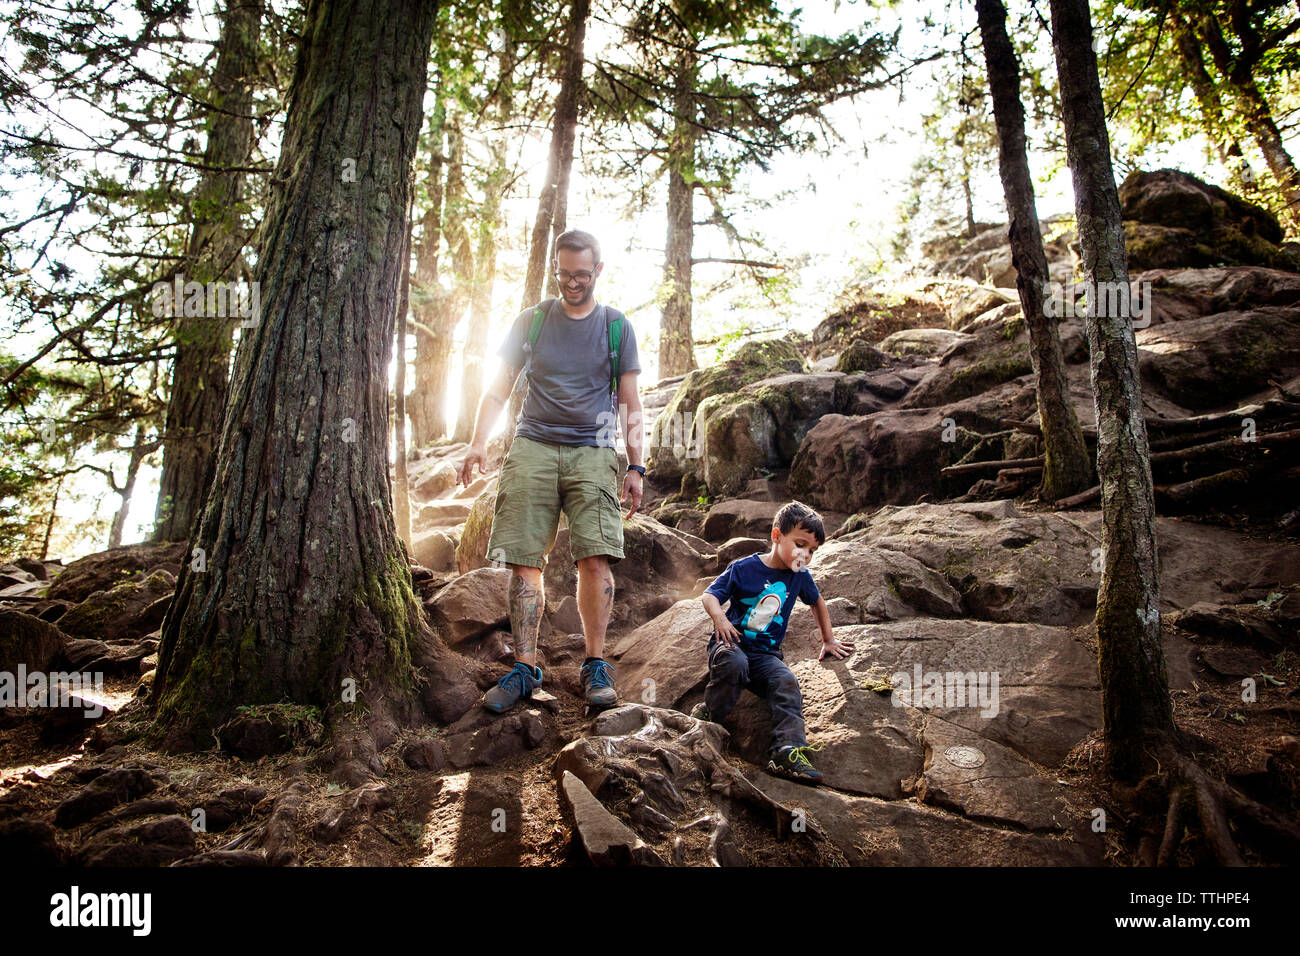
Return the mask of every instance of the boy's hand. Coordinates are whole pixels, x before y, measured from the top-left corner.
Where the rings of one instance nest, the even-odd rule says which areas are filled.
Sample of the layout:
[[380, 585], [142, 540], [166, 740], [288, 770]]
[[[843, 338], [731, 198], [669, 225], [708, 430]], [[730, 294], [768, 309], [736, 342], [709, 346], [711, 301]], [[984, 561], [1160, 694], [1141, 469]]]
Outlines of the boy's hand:
[[833, 655], [836, 659], [842, 659], [850, 655], [854, 650], [855, 642], [851, 640], [839, 640], [832, 637], [829, 641], [823, 640], [821, 649], [818, 660], [822, 660], [828, 652]]
[[720, 615], [719, 619], [714, 620], [715, 629], [720, 643], [725, 647], [736, 647], [742, 635], [725, 615]]

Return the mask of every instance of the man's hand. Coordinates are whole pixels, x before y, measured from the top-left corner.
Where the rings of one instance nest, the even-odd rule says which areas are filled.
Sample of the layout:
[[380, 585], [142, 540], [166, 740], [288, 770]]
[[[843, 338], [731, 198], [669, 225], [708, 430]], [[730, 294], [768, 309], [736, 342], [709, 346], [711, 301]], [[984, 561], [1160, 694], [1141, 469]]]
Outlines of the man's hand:
[[485, 446], [477, 446], [471, 445], [462, 461], [458, 474], [458, 481], [467, 487], [473, 479], [473, 466], [477, 464], [481, 473], [485, 473], [486, 450]]
[[621, 503], [631, 502], [631, 507], [625, 518], [631, 518], [637, 511], [642, 499], [642, 477], [638, 472], [629, 470], [626, 474], [624, 479]]
[[719, 642], [725, 647], [736, 647], [742, 636], [725, 614], [720, 614], [713, 621]]
[[820, 662], [829, 652], [835, 659], [842, 659], [850, 655], [853, 651], [856, 642], [849, 640], [838, 640], [832, 636], [829, 640], [823, 639], [818, 659]]

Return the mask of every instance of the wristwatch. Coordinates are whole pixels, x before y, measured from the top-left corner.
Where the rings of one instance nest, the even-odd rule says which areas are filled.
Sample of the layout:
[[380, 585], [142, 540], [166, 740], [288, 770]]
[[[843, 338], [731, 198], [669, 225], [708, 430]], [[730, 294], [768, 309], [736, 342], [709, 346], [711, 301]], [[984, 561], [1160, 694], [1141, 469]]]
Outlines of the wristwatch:
[[635, 471], [643, 478], [645, 477], [646, 469], [643, 465], [628, 464], [628, 471]]

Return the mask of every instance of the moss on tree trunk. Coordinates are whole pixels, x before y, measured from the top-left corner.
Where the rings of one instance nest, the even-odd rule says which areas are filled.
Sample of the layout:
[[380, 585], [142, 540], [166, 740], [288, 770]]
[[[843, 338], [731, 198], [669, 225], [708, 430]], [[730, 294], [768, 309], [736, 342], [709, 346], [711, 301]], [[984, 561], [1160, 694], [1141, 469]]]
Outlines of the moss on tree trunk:
[[[191, 543], [199, 552], [182, 568], [174, 601], [164, 621], [151, 703], [156, 707], [155, 733], [170, 747], [209, 747], [212, 731], [244, 705], [286, 702], [319, 707], [336, 729], [342, 721], [365, 727], [377, 747], [391, 739], [395, 727], [421, 717], [415, 664], [431, 654], [429, 636], [394, 522], [387, 466], [387, 379], [407, 231], [411, 163], [418, 135], [435, 5], [418, 0], [386, 0], [379, 11], [358, 0], [314, 0], [309, 4], [290, 97], [284, 140], [265, 220], [259, 274], [263, 306], [260, 324], [246, 331], [236, 357], [216, 471]], [[355, 703], [345, 696], [354, 681]]]

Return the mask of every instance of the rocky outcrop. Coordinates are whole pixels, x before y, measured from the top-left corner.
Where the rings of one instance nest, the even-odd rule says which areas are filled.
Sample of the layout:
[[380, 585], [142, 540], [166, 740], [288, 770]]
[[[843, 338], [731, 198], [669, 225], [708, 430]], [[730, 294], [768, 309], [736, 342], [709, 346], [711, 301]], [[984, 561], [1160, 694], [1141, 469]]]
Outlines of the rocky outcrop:
[[179, 573], [182, 560], [190, 556], [186, 542], [165, 543], [145, 543], [128, 545], [89, 555], [70, 564], [56, 576], [47, 594], [49, 598], [80, 602], [96, 591], [107, 591], [127, 581], [140, 581], [156, 570], [164, 570], [174, 577]]
[[1143, 383], [1162, 395], [1196, 411], [1230, 407], [1239, 400], [1267, 388], [1271, 380], [1286, 380], [1300, 373], [1300, 306], [1265, 306], [1250, 310], [1219, 313], [1138, 330], [1135, 334]]
[[1163, 169], [1151, 171], [1133, 171], [1119, 188], [1130, 270], [1245, 265], [1300, 271], [1300, 254], [1281, 245], [1283, 234], [1277, 219], [1265, 209], [1179, 170]]
[[807, 372], [807, 362], [789, 338], [745, 342], [733, 357], [711, 366], [694, 370], [686, 375], [673, 397], [660, 414], [649, 431], [648, 467], [661, 481], [672, 482], [695, 468], [690, 461], [696, 455], [692, 448], [696, 429], [695, 417], [702, 402], [713, 396], [727, 396], [754, 382], [780, 374]]

